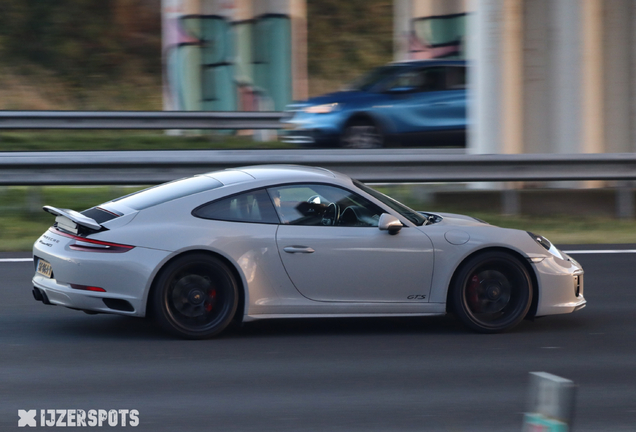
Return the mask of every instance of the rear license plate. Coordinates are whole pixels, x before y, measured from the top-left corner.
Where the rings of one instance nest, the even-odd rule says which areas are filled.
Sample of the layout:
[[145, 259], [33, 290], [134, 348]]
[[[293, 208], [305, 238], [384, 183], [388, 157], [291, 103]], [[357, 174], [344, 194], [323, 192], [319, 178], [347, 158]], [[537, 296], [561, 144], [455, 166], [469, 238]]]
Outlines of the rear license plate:
[[38, 263], [37, 272], [47, 277], [47, 278], [51, 278], [52, 274], [52, 269], [51, 264], [44, 260], [40, 259]]

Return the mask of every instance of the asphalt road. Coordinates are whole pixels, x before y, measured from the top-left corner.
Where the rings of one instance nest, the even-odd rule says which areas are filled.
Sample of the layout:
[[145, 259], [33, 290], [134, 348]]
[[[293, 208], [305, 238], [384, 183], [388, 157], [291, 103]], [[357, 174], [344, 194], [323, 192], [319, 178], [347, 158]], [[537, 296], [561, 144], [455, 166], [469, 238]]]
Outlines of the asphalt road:
[[[574, 431], [636, 431], [636, 289], [631, 272], [636, 268], [636, 254], [576, 254], [586, 272], [585, 293], [589, 306], [577, 313], [525, 322], [510, 334], [480, 335], [467, 332], [452, 317], [385, 319], [278, 320], [249, 323], [213, 341], [182, 341], [166, 336], [145, 320], [105, 315], [89, 316], [84, 313], [34, 302], [30, 293], [33, 263], [0, 263], [0, 431], [30, 430], [18, 427], [18, 410], [43, 409], [138, 409], [140, 425], [125, 430], [169, 431], [521, 431], [529, 371], [545, 371], [573, 380], [578, 386]], [[117, 430], [105, 424], [100, 430]]]

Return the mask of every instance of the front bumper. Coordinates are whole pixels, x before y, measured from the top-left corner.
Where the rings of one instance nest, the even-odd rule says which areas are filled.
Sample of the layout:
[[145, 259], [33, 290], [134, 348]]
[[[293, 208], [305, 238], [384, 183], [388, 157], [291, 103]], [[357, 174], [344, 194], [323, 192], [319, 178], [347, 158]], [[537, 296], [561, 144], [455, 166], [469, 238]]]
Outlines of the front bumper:
[[565, 260], [552, 257], [545, 259], [539, 263], [534, 264], [536, 273], [540, 287], [536, 316], [542, 316], [569, 313], [579, 310], [586, 306], [586, 300], [584, 297], [584, 272], [581, 266], [574, 260], [564, 254]]
[[325, 114], [311, 114], [300, 111], [296, 111], [292, 116], [283, 120], [279, 138], [282, 142], [305, 146], [338, 145], [340, 134], [339, 128], [340, 118], [337, 112]]
[[282, 130], [280, 133], [279, 138], [281, 142], [302, 146], [320, 146], [337, 145], [339, 140], [338, 136], [324, 132], [323, 130], [317, 129], [303, 130], [305, 129], [298, 129], [296, 130]]

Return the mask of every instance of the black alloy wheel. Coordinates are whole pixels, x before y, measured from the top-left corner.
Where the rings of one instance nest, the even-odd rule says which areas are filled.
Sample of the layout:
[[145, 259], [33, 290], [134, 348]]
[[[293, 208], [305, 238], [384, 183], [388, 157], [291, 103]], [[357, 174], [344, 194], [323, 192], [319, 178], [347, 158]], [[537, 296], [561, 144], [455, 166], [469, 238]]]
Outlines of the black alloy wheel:
[[379, 128], [370, 120], [362, 120], [351, 123], [345, 128], [340, 141], [340, 145], [342, 148], [355, 149], [365, 149], [382, 148], [384, 145], [384, 138]]
[[231, 321], [236, 311], [238, 303], [238, 286], [229, 268], [217, 258], [204, 254], [189, 254], [178, 258], [167, 265], [161, 272], [156, 281], [151, 300], [155, 318], [162, 327], [172, 333], [188, 339], [206, 339], [217, 335], [226, 328]]
[[463, 323], [470, 328], [481, 333], [496, 333], [508, 330], [520, 323], [525, 317], [532, 303], [533, 291], [531, 278], [525, 266], [516, 258], [508, 253], [497, 251], [489, 251], [471, 258], [461, 266], [451, 287], [450, 298], [452, 309]]

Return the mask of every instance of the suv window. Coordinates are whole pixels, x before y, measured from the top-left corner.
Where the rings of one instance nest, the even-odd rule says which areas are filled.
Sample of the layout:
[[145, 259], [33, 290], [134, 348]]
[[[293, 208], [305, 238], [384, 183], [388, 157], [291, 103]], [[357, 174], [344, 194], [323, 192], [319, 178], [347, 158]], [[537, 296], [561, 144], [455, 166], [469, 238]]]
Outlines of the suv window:
[[237, 222], [278, 224], [279, 220], [267, 192], [262, 189], [243, 193], [224, 198], [204, 205], [199, 207], [191, 213], [198, 218]]
[[280, 219], [283, 224], [298, 225], [321, 226], [377, 227], [379, 218], [384, 211], [379, 207], [360, 195], [345, 189], [321, 184], [300, 184], [268, 188], [268, 190]]
[[401, 89], [408, 90], [415, 92], [439, 91], [447, 89], [447, 67], [440, 66], [417, 69], [410, 69], [398, 74], [387, 82], [385, 90], [388, 91]]
[[446, 68], [446, 85], [447, 89], [453, 90], [466, 89], [466, 68], [463, 66], [450, 66]]

